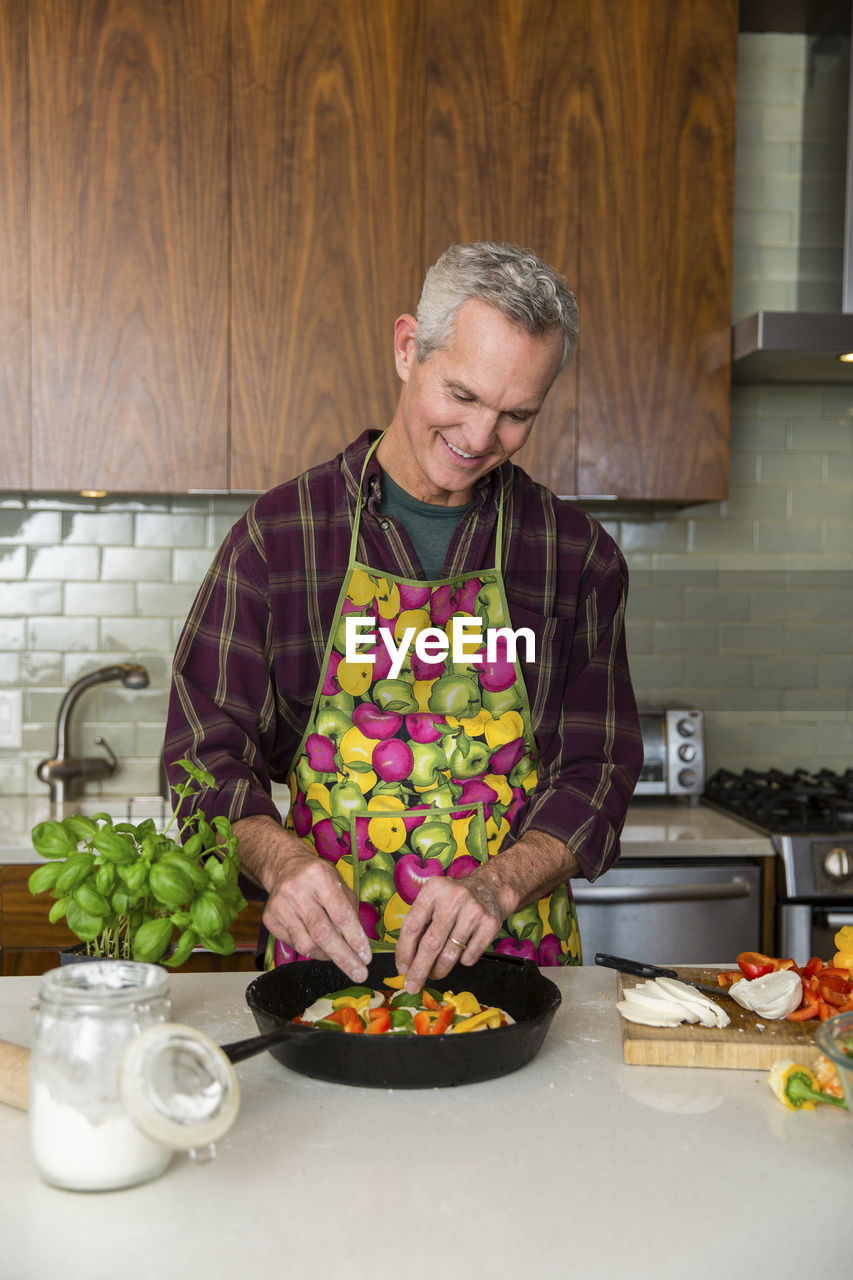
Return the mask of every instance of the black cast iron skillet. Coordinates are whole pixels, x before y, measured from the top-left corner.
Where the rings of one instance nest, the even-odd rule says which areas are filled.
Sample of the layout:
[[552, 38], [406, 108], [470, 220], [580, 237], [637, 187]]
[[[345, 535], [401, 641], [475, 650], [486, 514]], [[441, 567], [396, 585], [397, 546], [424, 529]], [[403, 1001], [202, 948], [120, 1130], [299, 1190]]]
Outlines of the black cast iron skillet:
[[[233, 1063], [268, 1049], [277, 1060], [294, 1071], [319, 1079], [352, 1085], [385, 1088], [433, 1088], [475, 1083], [510, 1073], [527, 1063], [539, 1050], [562, 997], [558, 987], [527, 960], [488, 954], [470, 967], [456, 965], [446, 977], [431, 984], [442, 990], [471, 990], [481, 1003], [501, 1007], [517, 1021], [499, 1029], [460, 1035], [416, 1036], [369, 1036], [321, 1031], [290, 1023], [319, 997], [354, 984], [333, 962], [298, 961], [263, 973], [249, 984], [245, 997], [262, 1035], [222, 1047]], [[365, 985], [381, 988], [384, 979], [397, 973], [394, 953], [373, 955]]]

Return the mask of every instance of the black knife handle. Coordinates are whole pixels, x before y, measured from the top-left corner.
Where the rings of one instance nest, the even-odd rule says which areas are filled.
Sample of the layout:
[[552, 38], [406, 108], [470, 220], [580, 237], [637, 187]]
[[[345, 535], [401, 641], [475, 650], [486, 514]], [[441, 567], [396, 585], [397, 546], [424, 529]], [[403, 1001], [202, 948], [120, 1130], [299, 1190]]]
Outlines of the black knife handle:
[[598, 952], [595, 956], [595, 964], [610, 968], [637, 976], [649, 978], [663, 977], [678, 978], [678, 973], [674, 970]]

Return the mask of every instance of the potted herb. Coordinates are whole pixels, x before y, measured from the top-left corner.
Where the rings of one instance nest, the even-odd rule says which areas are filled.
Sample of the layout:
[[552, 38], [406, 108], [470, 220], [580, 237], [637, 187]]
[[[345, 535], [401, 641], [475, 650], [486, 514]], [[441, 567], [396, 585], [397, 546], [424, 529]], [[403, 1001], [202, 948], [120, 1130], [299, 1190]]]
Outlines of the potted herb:
[[33, 848], [50, 862], [33, 872], [27, 884], [34, 896], [48, 891], [55, 900], [48, 915], [52, 924], [64, 918], [70, 928], [86, 945], [86, 955], [104, 959], [129, 959], [153, 963], [163, 959], [174, 942], [174, 950], [164, 962], [172, 968], [185, 962], [196, 944], [221, 955], [233, 954], [236, 945], [229, 929], [246, 903], [238, 886], [237, 839], [227, 818], [217, 817], [208, 824], [200, 808], [182, 820], [179, 816], [183, 799], [215, 784], [213, 776], [184, 759], [179, 762], [188, 780], [172, 787], [179, 801], [167, 830], [159, 834], [150, 818], [137, 825], [126, 822], [114, 823], [105, 812], [89, 817], [78, 814], [37, 824], [32, 831]]

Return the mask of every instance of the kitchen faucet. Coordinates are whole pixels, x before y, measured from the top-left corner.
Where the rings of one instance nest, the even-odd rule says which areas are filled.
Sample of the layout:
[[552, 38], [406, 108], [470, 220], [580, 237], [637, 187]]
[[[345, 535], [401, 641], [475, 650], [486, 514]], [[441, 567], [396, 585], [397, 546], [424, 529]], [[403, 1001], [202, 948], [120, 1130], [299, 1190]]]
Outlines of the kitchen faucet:
[[146, 688], [150, 682], [146, 667], [131, 663], [121, 663], [98, 669], [82, 677], [70, 686], [63, 699], [58, 713], [55, 758], [42, 761], [36, 768], [37, 777], [49, 785], [51, 804], [60, 805], [76, 796], [80, 781], [101, 779], [111, 776], [118, 766], [118, 760], [107, 742], [100, 735], [93, 740], [96, 744], [104, 747], [108, 755], [95, 757], [76, 757], [66, 754], [69, 732], [70, 713], [79, 696], [91, 686], [119, 678], [125, 687], [133, 689]]

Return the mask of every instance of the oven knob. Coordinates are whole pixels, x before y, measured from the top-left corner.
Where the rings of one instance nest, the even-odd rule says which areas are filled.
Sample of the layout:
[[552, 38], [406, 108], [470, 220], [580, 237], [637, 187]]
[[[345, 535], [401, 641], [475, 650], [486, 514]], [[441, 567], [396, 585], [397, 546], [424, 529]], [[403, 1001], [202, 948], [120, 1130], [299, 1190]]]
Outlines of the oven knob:
[[678, 775], [678, 781], [680, 785], [686, 789], [695, 787], [697, 783], [697, 777], [696, 772], [692, 769], [688, 768], [680, 771]]
[[687, 744], [682, 744], [678, 749], [678, 756], [687, 763], [694, 760], [696, 756], [696, 748], [695, 744], [689, 743]]
[[695, 736], [697, 729], [696, 723], [692, 720], [688, 719], [683, 719], [677, 722], [677, 731], [684, 737], [690, 737]]
[[843, 881], [849, 878], [853, 872], [853, 859], [847, 849], [841, 846], [836, 846], [829, 850], [823, 858], [822, 863], [823, 870], [831, 880]]

